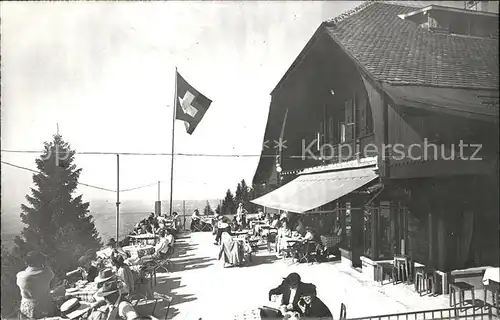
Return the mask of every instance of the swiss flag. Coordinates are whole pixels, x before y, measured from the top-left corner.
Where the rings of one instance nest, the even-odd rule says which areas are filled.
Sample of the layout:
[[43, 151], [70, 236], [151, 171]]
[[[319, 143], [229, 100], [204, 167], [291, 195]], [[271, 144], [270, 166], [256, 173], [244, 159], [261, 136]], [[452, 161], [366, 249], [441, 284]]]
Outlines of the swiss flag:
[[205, 114], [212, 102], [212, 101], [202, 94], [192, 86], [177, 72], [176, 76], [177, 78], [177, 98], [176, 119], [184, 121], [186, 126], [187, 133], [191, 135]]

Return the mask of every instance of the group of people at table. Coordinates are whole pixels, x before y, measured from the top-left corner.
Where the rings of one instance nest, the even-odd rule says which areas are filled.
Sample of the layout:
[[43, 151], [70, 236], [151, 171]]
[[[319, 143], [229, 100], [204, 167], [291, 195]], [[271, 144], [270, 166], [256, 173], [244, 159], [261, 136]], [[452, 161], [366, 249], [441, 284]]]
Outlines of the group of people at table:
[[316, 285], [302, 282], [299, 274], [295, 273], [290, 273], [277, 287], [269, 290], [269, 300], [279, 304], [279, 308], [266, 307], [260, 308], [260, 314], [261, 318], [272, 318], [276, 319], [280, 318], [293, 319], [333, 319], [332, 314], [329, 309], [317, 295]]
[[[213, 226], [213, 231], [215, 238], [214, 244], [219, 246], [225, 232], [230, 236], [237, 235], [246, 230], [250, 234], [267, 239], [269, 244], [272, 242], [277, 255], [284, 256], [292, 254], [288, 249], [295, 244], [311, 244], [311, 248], [319, 259], [325, 258], [328, 253], [328, 248], [323, 245], [319, 236], [312, 227], [305, 227], [303, 223], [299, 220], [292, 225], [286, 213], [281, 215], [275, 214], [266, 214], [260, 208], [256, 217], [251, 220], [247, 220], [246, 215], [247, 213], [240, 202], [237, 212], [231, 220], [225, 216], [215, 214]], [[271, 249], [270, 244], [267, 248]]]
[[146, 255], [139, 254], [141, 248], [148, 246], [143, 243], [133, 246], [125, 246], [129, 241], [116, 242], [112, 237], [103, 249], [97, 252], [89, 250], [78, 260], [78, 268], [67, 273], [65, 278], [51, 289], [51, 285], [54, 281], [56, 275], [47, 264], [47, 257], [42, 252], [29, 252], [25, 258], [26, 269], [18, 273], [16, 282], [20, 290], [21, 300], [19, 310], [21, 318], [34, 319], [50, 318], [61, 319], [76, 319], [83, 318], [95, 320], [114, 319], [120, 318], [128, 320], [141, 319], [130, 302], [136, 292], [136, 280], [144, 279], [144, 266], [149, 263], [168, 258], [172, 251], [175, 240], [174, 236], [177, 225], [175, 221], [167, 228], [161, 216], [152, 215], [138, 224], [131, 235], [142, 235], [152, 231], [156, 243]]

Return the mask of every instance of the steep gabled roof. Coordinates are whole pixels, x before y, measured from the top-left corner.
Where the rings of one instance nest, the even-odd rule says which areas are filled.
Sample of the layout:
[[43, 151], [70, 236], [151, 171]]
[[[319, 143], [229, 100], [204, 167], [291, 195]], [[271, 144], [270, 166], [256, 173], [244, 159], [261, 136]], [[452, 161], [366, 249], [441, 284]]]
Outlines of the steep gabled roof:
[[[435, 33], [420, 27], [410, 21], [401, 19], [398, 15], [405, 14], [415, 11], [415, 7], [404, 6], [390, 3], [370, 1], [334, 19], [324, 22], [320, 28], [324, 28], [334, 41], [346, 51], [349, 56], [375, 80], [393, 85], [416, 85], [455, 88], [499, 90], [498, 64], [498, 39], [492, 39]], [[281, 80], [277, 87], [281, 84], [296, 64], [295, 62]], [[304, 49], [296, 60], [301, 60], [306, 53]]]

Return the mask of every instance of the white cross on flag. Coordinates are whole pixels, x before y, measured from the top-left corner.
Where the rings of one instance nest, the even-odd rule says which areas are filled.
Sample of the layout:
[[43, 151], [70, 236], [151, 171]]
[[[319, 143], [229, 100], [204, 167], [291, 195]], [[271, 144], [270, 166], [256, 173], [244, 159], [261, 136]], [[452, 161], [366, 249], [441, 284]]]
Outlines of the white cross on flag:
[[189, 84], [178, 72], [177, 74], [177, 97], [176, 119], [184, 121], [186, 126], [187, 133], [192, 134], [208, 109], [212, 101], [206, 97]]

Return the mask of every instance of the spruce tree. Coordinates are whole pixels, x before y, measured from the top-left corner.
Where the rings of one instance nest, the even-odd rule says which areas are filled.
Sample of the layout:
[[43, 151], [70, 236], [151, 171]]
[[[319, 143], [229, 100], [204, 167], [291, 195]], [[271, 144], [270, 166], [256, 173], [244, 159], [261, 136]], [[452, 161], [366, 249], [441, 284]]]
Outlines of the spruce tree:
[[204, 215], [212, 215], [213, 213], [213, 211], [209, 202], [208, 200], [207, 202], [203, 212]]
[[231, 215], [236, 214], [236, 206], [235, 202], [234, 197], [230, 189], [228, 189], [226, 193], [226, 195], [224, 199], [223, 198], [222, 206], [221, 210], [223, 215]]
[[94, 224], [93, 218], [89, 210], [89, 203], [82, 200], [82, 195], [74, 195], [78, 185], [78, 180], [82, 170], [73, 163], [75, 154], [68, 143], [64, 141], [60, 135], [54, 135], [53, 140], [44, 144], [44, 154], [39, 158], [35, 160], [39, 173], [33, 175], [34, 188], [31, 188], [31, 195], [26, 196], [27, 204], [21, 205], [21, 219], [25, 226], [21, 233], [21, 237], [16, 237], [14, 252], [19, 256], [23, 256], [29, 251], [35, 250], [43, 252], [48, 258], [50, 264], [56, 275], [61, 275], [77, 266], [77, 259], [90, 249], [95, 250], [101, 247], [101, 240]]
[[[249, 188], [244, 179], [240, 182], [241, 192], [242, 202], [243, 202], [245, 206], [250, 206], [250, 200]], [[250, 210], [250, 208], [247, 208], [247, 210]]]
[[238, 183], [235, 193], [234, 199], [236, 204], [238, 205], [241, 202], [243, 202], [243, 192], [242, 187], [240, 183]]

